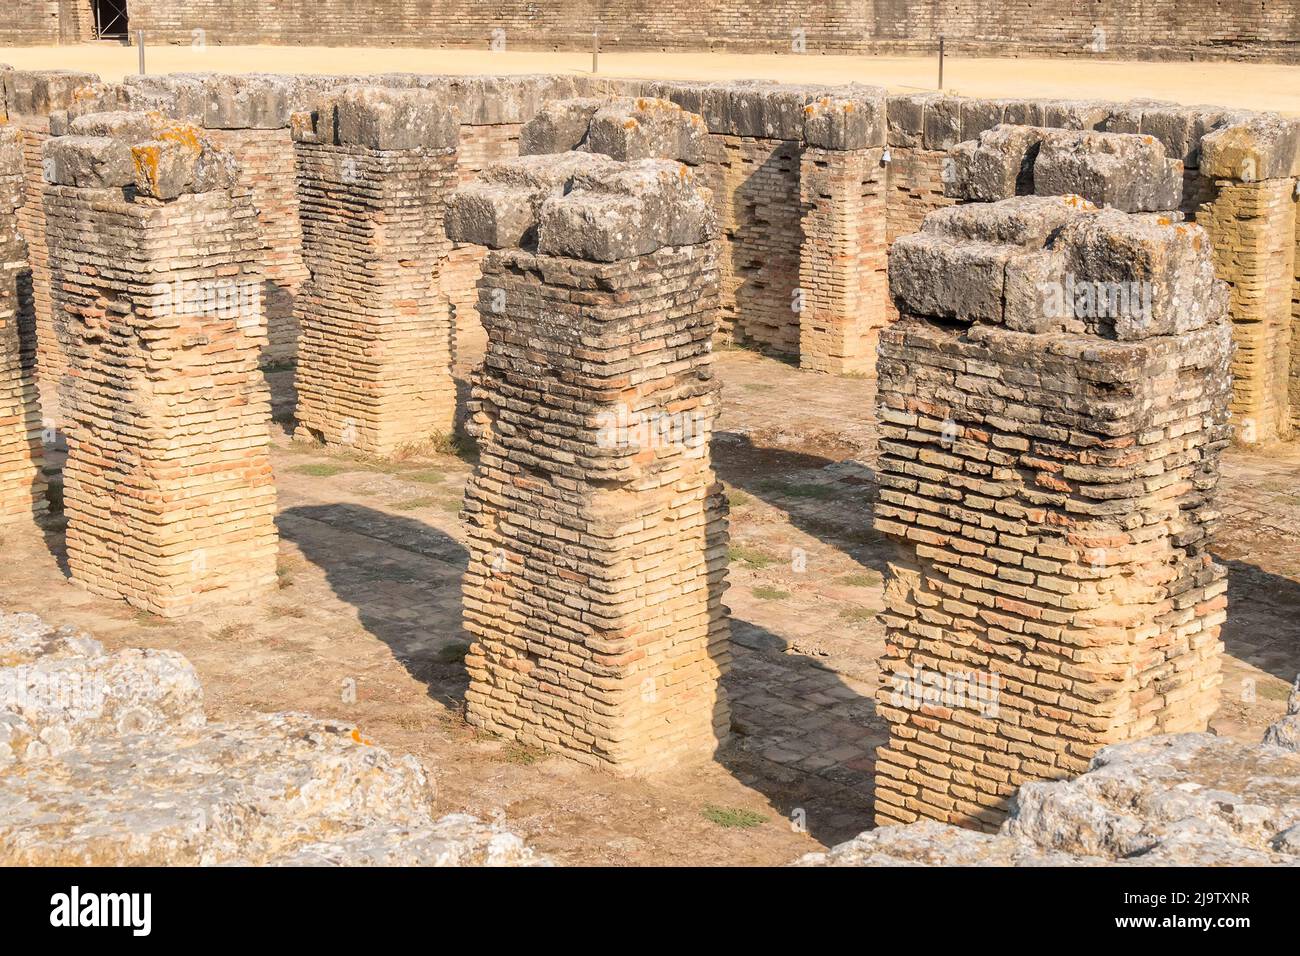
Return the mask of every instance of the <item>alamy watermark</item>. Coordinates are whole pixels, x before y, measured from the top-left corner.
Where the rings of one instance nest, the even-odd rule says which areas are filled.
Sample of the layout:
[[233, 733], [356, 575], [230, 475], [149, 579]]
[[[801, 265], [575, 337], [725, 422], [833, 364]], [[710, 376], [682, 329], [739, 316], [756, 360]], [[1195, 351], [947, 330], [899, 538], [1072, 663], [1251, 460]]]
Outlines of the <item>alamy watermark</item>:
[[1149, 281], [1116, 281], [1079, 279], [1072, 273], [1067, 273], [1062, 281], [1040, 283], [1037, 287], [1041, 297], [1042, 313], [1045, 318], [1110, 319], [1128, 318], [1144, 324], [1150, 322], [1153, 314], [1153, 284]]
[[1000, 675], [972, 671], [952, 673], [944, 673], [914, 666], [911, 670], [896, 670], [892, 677], [893, 688], [890, 699], [895, 707], [917, 710], [924, 706], [939, 706], [954, 709], [971, 709], [988, 718], [995, 719], [999, 714]]

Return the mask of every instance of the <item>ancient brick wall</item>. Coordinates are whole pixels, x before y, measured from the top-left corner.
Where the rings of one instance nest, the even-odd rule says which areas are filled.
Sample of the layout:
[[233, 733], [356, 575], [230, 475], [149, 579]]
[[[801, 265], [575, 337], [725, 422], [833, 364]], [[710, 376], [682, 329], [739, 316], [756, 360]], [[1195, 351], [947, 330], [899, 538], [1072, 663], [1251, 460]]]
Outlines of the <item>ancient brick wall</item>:
[[36, 353], [33, 324], [30, 269], [26, 260], [26, 245], [19, 231], [18, 215], [24, 194], [23, 136], [15, 126], [0, 124], [0, 526], [41, 517], [47, 510], [45, 480], [42, 470], [44, 454], [43, 429], [36, 377]]
[[[487, 341], [477, 314], [476, 305], [478, 296], [476, 288], [485, 251], [481, 246], [465, 243], [454, 243], [443, 273], [443, 289], [452, 306], [455, 331], [455, 356], [481, 354]], [[492, 125], [461, 124], [457, 168], [460, 183], [472, 182], [488, 163], [512, 159], [518, 156], [520, 123], [504, 123]]]
[[23, 204], [19, 212], [19, 229], [26, 242], [32, 292], [37, 354], [37, 380], [41, 393], [42, 410], [48, 424], [57, 424], [61, 419], [59, 385], [66, 363], [56, 326], [51, 300], [48, 252], [45, 237], [45, 216], [42, 198], [45, 182], [42, 164], [42, 149], [50, 134], [50, 113], [67, 108], [99, 81], [97, 75], [70, 71], [7, 71], [1, 72], [10, 120], [22, 133], [25, 162], [25, 188]]
[[[1156, 0], [1108, 0], [1089, 6], [1019, 0], [993, 5], [975, 0], [935, 5], [889, 0], [781, 0], [758, 7], [750, 0], [715, 0], [704, 4], [682, 0], [632, 0], [615, 5], [589, 0], [508, 0], [488, 6], [468, 0], [324, 0], [290, 0], [272, 5], [256, 0], [132, 0], [130, 24], [165, 42], [191, 42], [192, 30], [204, 29], [207, 42], [333, 45], [469, 46], [487, 49], [496, 29], [508, 49], [589, 49], [593, 27], [599, 20], [605, 49], [712, 49], [742, 52], [932, 52], [937, 36], [947, 36], [954, 52], [985, 54], [1047, 52], [1061, 55], [1196, 58], [1243, 57], [1294, 59], [1300, 24], [1294, 0], [1271, 3]], [[16, 16], [0, 43], [56, 42], [57, 26], [50, 24], [58, 5], [51, 0], [18, 0]]]

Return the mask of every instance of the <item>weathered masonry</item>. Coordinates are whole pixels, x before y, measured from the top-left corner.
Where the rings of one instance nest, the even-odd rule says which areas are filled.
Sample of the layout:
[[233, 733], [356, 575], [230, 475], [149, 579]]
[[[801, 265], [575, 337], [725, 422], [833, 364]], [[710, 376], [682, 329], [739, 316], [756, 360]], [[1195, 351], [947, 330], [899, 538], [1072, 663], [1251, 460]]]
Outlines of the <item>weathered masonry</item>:
[[1027, 196], [937, 211], [919, 232], [896, 242], [890, 268], [891, 291], [903, 317], [881, 334], [879, 382], [881, 452], [876, 527], [900, 545], [886, 575], [886, 648], [877, 708], [890, 724], [890, 741], [877, 752], [876, 816], [879, 824], [929, 817], [989, 829], [1001, 823], [1008, 797], [1024, 782], [1079, 774], [1101, 746], [1158, 733], [1203, 730], [1217, 702], [1227, 576], [1206, 550], [1217, 518], [1214, 501], [1220, 451], [1226, 446], [1232, 344], [1225, 285], [1214, 277], [1210, 239], [1202, 228], [1157, 215], [1101, 211], [1077, 197]]
[[[716, 229], [706, 193], [687, 164], [662, 158], [623, 162], [589, 151], [528, 156], [487, 170], [482, 181], [456, 193], [448, 217], [452, 236], [489, 246], [478, 301], [489, 338], [486, 360], [473, 379], [469, 422], [481, 457], [465, 493], [471, 556], [463, 590], [465, 626], [476, 638], [469, 654], [468, 720], [480, 727], [627, 775], [712, 753], [729, 730], [729, 711], [720, 680], [729, 663], [727, 619], [721, 601], [726, 560], [725, 500], [710, 463], [710, 443], [719, 390], [710, 368], [718, 289]], [[641, 114], [660, 114], [671, 127], [673, 116], [643, 105]], [[637, 145], [624, 140], [613, 148], [620, 156]]]
[[253, 203], [230, 156], [214, 148], [196, 127], [165, 122], [157, 113], [84, 114], [72, 122], [69, 135], [51, 139], [43, 148], [48, 182], [44, 199], [56, 323], [68, 364], [63, 392], [68, 451], [64, 474], [67, 554], [71, 576], [93, 592], [122, 598], [134, 606], [168, 617], [190, 612], [210, 601], [232, 603], [276, 587], [275, 492], [269, 457], [270, 398], [257, 363], [266, 332], [262, 302], [261, 247]]
[[443, 224], [443, 206], [456, 181], [457, 125], [443, 101], [432, 91], [348, 87], [322, 109], [293, 117], [304, 257], [309, 276], [298, 292], [297, 435], [383, 457], [452, 431], [456, 410], [456, 388], [451, 372], [452, 328], [450, 304], [442, 291], [442, 274], [451, 248]]
[[24, 194], [23, 138], [17, 127], [0, 124], [0, 526], [38, 519], [47, 512], [45, 481], [42, 469], [44, 455], [41, 416], [36, 380], [30, 273], [26, 260], [26, 244], [19, 232], [18, 217]]
[[[1293, 61], [1300, 36], [1296, 6], [1289, 0], [1261, 3], [1238, 0], [1145, 3], [1134, 0], [1103, 0], [1087, 5], [1010, 0], [996, 4], [930, 4], [869, 0], [828, 4], [804, 0], [762, 5], [750, 0], [625, 0], [616, 4], [587, 0], [537, 0], [488, 6], [466, 0], [376, 0], [363, 5], [343, 0], [282, 0], [274, 5], [254, 0], [130, 0], [128, 30], [144, 29], [152, 42], [191, 44], [288, 44], [587, 50], [593, 29], [599, 27], [604, 48], [615, 50], [715, 50], [776, 53], [932, 53], [938, 36], [947, 36], [951, 52], [978, 56], [1039, 53], [1094, 58], [1253, 58]], [[81, 43], [93, 36], [92, 0], [9, 0], [12, 13], [0, 27], [0, 45]]]
[[[1297, 273], [1295, 195], [1300, 122], [1275, 116], [1159, 103], [967, 98], [936, 93], [892, 95], [864, 86], [806, 86], [759, 82], [700, 83], [623, 80], [576, 76], [464, 77], [388, 74], [370, 77], [186, 74], [128, 79], [124, 84], [97, 83], [87, 75], [0, 70], [7, 97], [28, 138], [28, 199], [22, 227], [31, 250], [41, 369], [60, 364], [49, 304], [41, 224], [31, 196], [40, 194], [39, 142], [46, 122], [59, 133], [78, 112], [150, 108], [203, 126], [239, 159], [245, 186], [253, 191], [267, 263], [266, 299], [271, 343], [263, 358], [276, 363], [297, 359], [293, 301], [305, 276], [288, 119], [294, 110], [315, 110], [325, 94], [353, 83], [428, 90], [444, 99], [459, 127], [456, 177], [461, 184], [472, 182], [488, 164], [519, 155], [523, 127], [549, 104], [585, 97], [645, 97], [669, 100], [701, 117], [707, 136], [695, 169], [711, 190], [721, 230], [719, 337], [798, 359], [806, 369], [870, 375], [878, 332], [896, 317], [884, 281], [890, 245], [916, 230], [928, 212], [960, 202], [989, 201], [994, 194], [964, 191], [956, 171], [969, 157], [989, 173], [1020, 161], [1011, 178], [983, 184], [998, 196], [1031, 193], [1037, 165], [1050, 192], [1069, 182], [1100, 204], [1136, 209], [1122, 188], [1122, 156], [1105, 153], [1108, 136], [1142, 137], [1131, 156], [1154, 164], [1141, 185], [1145, 206], [1201, 222], [1215, 247], [1216, 273], [1231, 287], [1230, 311], [1237, 343], [1233, 408], [1237, 438], [1250, 443], [1286, 439], [1300, 413], [1300, 290]], [[455, 241], [440, 272], [442, 291], [453, 307], [453, 356], [479, 353], [484, 334], [474, 306], [483, 247]], [[1048, 161], [1036, 163], [1042, 138], [1052, 131], [1091, 135], [1087, 138], [1050, 137]], [[45, 417], [58, 423], [58, 404], [41, 375]], [[1093, 180], [1082, 179], [1077, 165], [1086, 154]], [[1181, 162], [1181, 191], [1171, 196]]]

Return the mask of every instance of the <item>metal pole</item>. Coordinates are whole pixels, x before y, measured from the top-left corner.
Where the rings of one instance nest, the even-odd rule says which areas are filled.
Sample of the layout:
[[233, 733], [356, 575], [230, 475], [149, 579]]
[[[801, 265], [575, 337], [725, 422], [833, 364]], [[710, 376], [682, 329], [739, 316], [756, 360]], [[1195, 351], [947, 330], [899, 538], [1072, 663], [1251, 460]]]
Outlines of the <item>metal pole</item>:
[[145, 57], [144, 30], [140, 29], [136, 31], [136, 41], [138, 49], [139, 75], [146, 75]]
[[938, 83], [938, 89], [942, 90], [944, 86], [944, 68], [945, 46], [945, 38], [940, 34], [939, 41]]
[[593, 32], [592, 61], [592, 73], [595, 74], [598, 72], [598, 61], [600, 41], [599, 40], [599, 30], [597, 27]]

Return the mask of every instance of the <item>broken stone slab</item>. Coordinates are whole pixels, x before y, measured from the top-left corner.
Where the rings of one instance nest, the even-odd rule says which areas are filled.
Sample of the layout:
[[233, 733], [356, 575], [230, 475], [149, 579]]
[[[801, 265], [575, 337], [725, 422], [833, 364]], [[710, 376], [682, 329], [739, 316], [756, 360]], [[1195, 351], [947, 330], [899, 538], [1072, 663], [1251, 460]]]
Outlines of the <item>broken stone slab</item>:
[[950, 149], [963, 139], [962, 130], [962, 112], [964, 99], [958, 96], [940, 95], [924, 103], [924, 147], [929, 150], [946, 151]]
[[1098, 206], [1115, 208], [1127, 212], [1152, 212], [1178, 209], [1182, 200], [1183, 182], [1183, 165], [1181, 161], [1167, 159], [1163, 144], [1151, 135], [1059, 130], [1047, 130], [1042, 136], [1033, 168], [1034, 192], [1039, 195], [1079, 195]]
[[1269, 179], [1290, 178], [1300, 175], [1300, 120], [1272, 114], [1259, 114], [1247, 121], [1224, 126], [1205, 135], [1201, 141], [1201, 170], [1203, 175], [1214, 178], [1236, 179], [1245, 182], [1256, 182]]
[[930, 820], [868, 831], [825, 852], [806, 854], [795, 866], [979, 866], [983, 865], [1154, 866], [1300, 866], [1300, 756], [1263, 745], [1246, 745], [1208, 734], [1180, 734], [1154, 737], [1104, 748], [1092, 761], [1087, 772], [1071, 781], [1025, 783], [1014, 796], [1009, 817], [997, 834], [985, 834]]
[[882, 147], [886, 144], [888, 129], [886, 93], [882, 88], [865, 87], [854, 90], [852, 95], [829, 95], [818, 98], [805, 107], [804, 140], [808, 145], [827, 149], [848, 150]]
[[105, 653], [102, 644], [85, 632], [70, 626], [56, 628], [47, 624], [37, 615], [27, 612], [6, 612], [0, 609], [0, 667], [20, 666], [44, 658], [56, 659], [100, 657]]
[[1192, 331], [1221, 320], [1228, 308], [1228, 286], [1215, 277], [1211, 240], [1201, 226], [1179, 221], [1176, 217], [1152, 215], [1129, 215], [1107, 209], [1094, 216], [1079, 216], [1064, 225], [1052, 243], [1062, 257], [1065, 269], [1063, 296], [1073, 289], [1077, 313], [1081, 293], [1085, 310], [1097, 314], [1083, 317], [1089, 332], [1128, 341]]
[[4, 863], [215, 864], [237, 861], [259, 864], [302, 845], [377, 823], [418, 827], [429, 823], [430, 782], [415, 757], [396, 758], [367, 742], [352, 726], [293, 714], [254, 715], [227, 723], [86, 743], [46, 760], [13, 765], [0, 779], [0, 858]]
[[28, 761], [58, 755], [89, 741], [199, 726], [204, 723], [202, 688], [193, 666], [177, 652], [129, 649], [110, 654], [47, 656], [33, 662], [0, 668], [0, 766], [17, 761]]
[[1300, 677], [1298, 677], [1289, 696], [1286, 715], [1267, 729], [1263, 740], [1265, 744], [1300, 753]]
[[707, 152], [707, 129], [701, 117], [668, 100], [641, 97], [633, 99], [618, 99], [600, 106], [590, 117], [589, 128], [583, 148], [625, 162], [653, 159], [674, 160], [695, 166], [703, 162]]
[[333, 99], [335, 141], [340, 145], [356, 145], [375, 150], [446, 149], [457, 147], [459, 139], [459, 127], [445, 101], [433, 91], [414, 89], [406, 90], [367, 86], [344, 87]]
[[102, 136], [66, 136], [49, 139], [42, 148], [44, 178], [48, 183], [86, 188], [120, 188], [134, 184], [135, 175], [130, 146], [124, 140]]
[[665, 247], [695, 245], [717, 237], [717, 224], [709, 190], [700, 184], [692, 170], [684, 164], [665, 160], [646, 160], [621, 165], [616, 169], [592, 169], [576, 174], [565, 194], [549, 197], [542, 205], [538, 229], [538, 252], [605, 263], [649, 254]]
[[8, 114], [31, 115], [47, 115], [56, 110], [67, 109], [72, 105], [77, 91], [100, 81], [100, 77], [94, 73], [66, 70], [23, 70], [11, 69], [0, 74], [5, 86], [4, 98]]
[[966, 201], [993, 202], [1019, 195], [1034, 194], [1034, 163], [1037, 158], [1040, 144], [1048, 131], [1044, 128], [1001, 124], [979, 134], [978, 138], [959, 143], [951, 149], [943, 168], [944, 195]]
[[551, 866], [551, 861], [539, 855], [517, 835], [494, 823], [485, 823], [468, 814], [449, 814], [421, 828], [374, 825], [329, 841], [307, 844], [269, 862], [276, 866], [461, 866], [516, 867]]
[[68, 135], [111, 137], [133, 142], [150, 139], [165, 122], [161, 114], [135, 111], [116, 110], [82, 114], [71, 118], [68, 123]]
[[962, 867], [975, 866], [1090, 866], [1106, 865], [1107, 861], [1098, 857], [1081, 857], [1049, 850], [998, 835], [969, 830], [931, 820], [922, 820], [912, 824], [887, 826], [863, 833], [826, 851], [806, 854], [791, 865], [803, 867], [922, 866]]
[[1300, 755], [1258, 745], [1247, 745], [1208, 734], [1190, 733], [1154, 737], [1102, 749], [1083, 775], [1071, 781], [1026, 784], [1018, 792], [1002, 833], [1046, 849], [1131, 861], [1164, 850], [1156, 859], [1162, 863], [1207, 861], [1207, 847], [1218, 844], [1229, 850], [1224, 859], [1235, 862], [1247, 857], [1258, 863], [1300, 863], [1300, 859], [1280, 854], [1274, 846], [1279, 836], [1300, 821]]
[[898, 238], [891, 252], [889, 267], [891, 293], [900, 312], [962, 322], [981, 322], [1026, 332], [1068, 331], [1127, 341], [1191, 331], [1222, 320], [1227, 308], [1227, 287], [1215, 278], [1209, 240], [1201, 227], [1181, 222], [1175, 216], [1131, 215], [1114, 210], [1102, 211], [1078, 197], [1027, 197], [949, 207], [928, 215], [919, 232]]
[[520, 130], [520, 155], [534, 155], [560, 153], [576, 150], [585, 143], [592, 118], [607, 101], [600, 98], [588, 97], [562, 100], [545, 104], [538, 111]]
[[1092, 100], [1047, 100], [1042, 102], [1042, 125], [1048, 127], [1076, 131], [1103, 130], [1118, 104]]
[[551, 196], [561, 194], [568, 189], [576, 174], [590, 170], [614, 171], [621, 165], [606, 156], [585, 152], [569, 152], [528, 156], [488, 165], [476, 180], [455, 191], [447, 202], [446, 233], [454, 241], [482, 245], [492, 248], [532, 248], [537, 242], [537, 226], [544, 201]]

